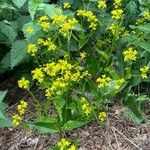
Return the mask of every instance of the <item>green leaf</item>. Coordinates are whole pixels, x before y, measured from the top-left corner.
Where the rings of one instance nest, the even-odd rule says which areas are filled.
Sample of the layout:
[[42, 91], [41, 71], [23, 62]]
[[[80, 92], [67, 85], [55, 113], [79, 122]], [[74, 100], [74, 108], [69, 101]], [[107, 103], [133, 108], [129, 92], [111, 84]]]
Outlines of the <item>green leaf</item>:
[[28, 4], [28, 8], [30, 15], [32, 19], [33, 20], [38, 8], [42, 1], [40, 0], [30, 0]]
[[3, 58], [0, 63], [1, 67], [0, 73], [4, 72], [8, 69], [10, 68], [10, 52], [6, 53], [6, 54]]
[[7, 118], [3, 119], [0, 119], [0, 128], [8, 127], [12, 126], [11, 121]]
[[150, 33], [150, 23], [146, 23], [148, 24], [141, 25], [138, 27], [140, 30], [145, 32], [146, 33]]
[[18, 40], [17, 42], [16, 40], [12, 47], [11, 52], [11, 68], [12, 68], [22, 62], [25, 57], [26, 57], [27, 51], [27, 42], [24, 40]]
[[55, 118], [49, 117], [42, 117], [38, 118], [34, 121], [36, 122], [26, 124], [31, 128], [34, 128], [38, 130], [43, 133], [54, 133], [58, 132], [57, 124], [57, 120]]
[[144, 41], [146, 42], [141, 42], [140, 41], [139, 46], [149, 52], [150, 52], [150, 42], [148, 42]]
[[12, 0], [13, 3], [19, 8], [20, 8], [25, 4], [26, 0]]
[[137, 102], [136, 101], [136, 97], [134, 95], [130, 94], [127, 96], [126, 97], [124, 100], [124, 104], [131, 110], [134, 115], [134, 119], [135, 117], [137, 121], [138, 119], [139, 124], [140, 123], [144, 121], [144, 118], [140, 109], [140, 107], [139, 107]]
[[11, 123], [9, 119], [5, 113], [4, 110], [5, 112], [6, 105], [1, 101], [3, 101], [5, 96], [6, 96], [7, 92], [8, 91], [0, 91], [0, 128], [4, 127], [8, 127], [11, 126]]
[[0, 102], [2, 102], [7, 93], [7, 91], [0, 91]]
[[59, 116], [61, 120], [62, 122], [63, 120], [63, 115], [62, 117], [63, 113], [63, 108], [66, 102], [65, 101], [60, 95], [59, 97], [55, 99], [55, 106], [59, 115]]
[[[37, 39], [43, 36], [43, 33], [39, 27], [36, 22], [30, 22], [26, 24], [23, 26], [23, 32], [27, 40], [27, 41], [32, 42], [30, 41], [34, 42], [37, 42]], [[29, 33], [26, 32], [26, 31], [30, 26], [33, 30], [33, 32]]]
[[58, 8], [57, 9], [55, 5], [51, 4], [52, 5], [48, 4], [43, 4], [43, 2], [40, 6], [41, 8], [45, 13], [47, 15], [50, 17], [54, 16], [55, 15], [60, 15], [61, 14], [61, 10], [60, 12]]
[[13, 28], [12, 24], [6, 20], [2, 21], [0, 23], [0, 31], [9, 39], [12, 44], [13, 42], [16, 38], [17, 36], [17, 32], [15, 28]]
[[73, 129], [81, 127], [85, 125], [91, 121], [90, 119], [88, 120], [84, 120], [82, 121], [78, 120], [80, 121], [70, 120], [67, 122], [66, 122], [62, 128], [65, 130], [73, 130]]
[[3, 0], [1, 0], [0, 3], [0, 11], [1, 13], [1, 9], [16, 10], [16, 8], [15, 8], [11, 5], [7, 3]]

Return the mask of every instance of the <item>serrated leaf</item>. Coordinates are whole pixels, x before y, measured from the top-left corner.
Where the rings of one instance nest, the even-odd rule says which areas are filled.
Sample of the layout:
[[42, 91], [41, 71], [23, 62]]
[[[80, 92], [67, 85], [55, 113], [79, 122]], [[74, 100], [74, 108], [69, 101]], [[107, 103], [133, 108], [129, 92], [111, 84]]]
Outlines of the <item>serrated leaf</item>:
[[20, 8], [25, 4], [26, 0], [12, 0], [13, 3], [19, 8]]
[[[40, 37], [44, 34], [43, 33], [39, 27], [36, 22], [30, 22], [26, 24], [23, 26], [23, 32], [25, 36], [28, 41], [35, 41]], [[30, 27], [33, 31], [30, 33], [27, 32], [28, 27], [29, 29]]]
[[12, 44], [15, 39], [16, 39], [17, 35], [17, 32], [14, 27], [13, 29], [13, 26], [11, 25], [12, 24], [5, 20], [3, 21], [1, 21], [0, 24], [0, 31], [9, 39]]
[[28, 4], [28, 8], [30, 15], [32, 19], [33, 20], [38, 8], [42, 1], [40, 0], [30, 0]]
[[8, 127], [12, 126], [11, 121], [7, 118], [3, 119], [0, 119], [0, 128]]
[[[1, 9], [5, 9], [16, 10], [16, 8], [15, 8], [11, 5], [7, 3], [4, 1], [0, 1], [0, 7]], [[1, 11], [1, 10], [0, 9], [0, 11]]]
[[55, 15], [60, 15], [61, 13], [61, 9], [56, 8], [56, 6], [52, 4], [51, 5], [49, 4], [41, 4], [40, 8], [41, 6], [41, 8], [45, 13], [47, 15], [50, 17], [54, 16]]
[[11, 52], [11, 68], [15, 67], [17, 65], [22, 62], [25, 57], [26, 57], [27, 51], [27, 42], [24, 40], [18, 40], [17, 42], [16, 40], [12, 47]]

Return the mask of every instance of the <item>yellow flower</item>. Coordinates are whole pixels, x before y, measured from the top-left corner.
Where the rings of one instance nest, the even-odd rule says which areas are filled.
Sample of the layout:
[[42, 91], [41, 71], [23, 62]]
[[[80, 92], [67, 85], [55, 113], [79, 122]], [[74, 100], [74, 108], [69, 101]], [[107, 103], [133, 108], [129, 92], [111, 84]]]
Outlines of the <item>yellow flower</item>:
[[18, 112], [19, 110], [20, 115], [24, 114], [26, 110], [27, 106], [27, 101], [26, 103], [23, 99], [17, 107]]
[[98, 6], [96, 6], [100, 9], [103, 9], [107, 7], [106, 2], [105, 0], [99, 0], [98, 2]]
[[36, 52], [37, 54], [37, 49], [36, 44], [34, 44], [30, 43], [29, 45], [28, 43], [28, 48], [27, 52], [32, 56], [35, 56]]
[[39, 22], [48, 21], [50, 19], [46, 16], [42, 16], [39, 18]]
[[89, 103], [85, 97], [81, 97], [81, 102], [82, 106], [81, 107], [87, 117], [88, 116], [93, 112], [91, 111], [93, 110]]
[[117, 20], [121, 18], [123, 13], [123, 10], [121, 9], [114, 9], [116, 10], [112, 10], [111, 15], [112, 13], [112, 18], [117, 19]]
[[71, 7], [69, 3], [64, 3], [64, 4], [63, 8], [66, 9], [70, 8]]
[[130, 47], [128, 49], [123, 52], [124, 60], [127, 61], [129, 60], [134, 61], [137, 59], [137, 54], [138, 54], [137, 50], [134, 49]]
[[111, 81], [110, 77], [106, 77], [106, 75], [102, 75], [102, 77], [99, 77], [97, 80], [98, 83], [98, 87], [101, 88], [105, 87], [110, 86], [110, 79]]
[[122, 0], [114, 0], [114, 4], [112, 4], [116, 7], [114, 8], [119, 8], [117, 7], [121, 6]]
[[33, 77], [34, 80], [35, 78], [38, 82], [42, 83], [40, 82], [43, 82], [44, 78], [44, 73], [42, 72], [42, 68], [36, 68], [36, 69], [32, 71]]
[[59, 147], [63, 150], [67, 148], [70, 144], [69, 140], [68, 140], [64, 138], [63, 138], [57, 143], [58, 147]]
[[148, 78], [147, 73], [149, 71], [149, 67], [147, 66], [142, 67], [140, 69], [141, 73], [141, 77], [144, 79]]
[[109, 27], [108, 29], [110, 30], [113, 36], [115, 36], [116, 39], [119, 39], [120, 36], [123, 35], [124, 31], [125, 33], [125, 27], [123, 27], [117, 23], [112, 23]]
[[104, 122], [106, 120], [107, 116], [106, 112], [100, 112], [98, 116], [98, 117], [100, 121], [100, 122]]
[[150, 18], [150, 12], [146, 11], [143, 13], [144, 19], [145, 19], [149, 20]]
[[96, 30], [98, 20], [95, 15], [94, 15], [92, 11], [83, 10], [79, 9], [81, 10], [77, 10], [77, 16], [80, 16], [87, 17], [87, 20], [90, 24], [89, 28], [93, 29], [91, 30]]
[[29, 89], [29, 84], [30, 82], [23, 77], [22, 79], [18, 81], [18, 86], [21, 88], [25, 89]]
[[41, 46], [46, 46], [48, 51], [55, 51], [57, 47], [52, 41], [51, 38], [47, 38], [47, 40], [43, 40], [41, 37], [39, 40], [38, 38], [38, 44], [43, 45]]
[[48, 31], [50, 30], [50, 23], [45, 21], [38, 24], [42, 27], [43, 30], [47, 32]]
[[26, 30], [27, 33], [32, 33], [33, 32], [33, 28], [32, 27], [28, 27]]
[[15, 114], [17, 115], [15, 115], [12, 117], [12, 121], [13, 125], [17, 126], [21, 123], [22, 119], [19, 115]]
[[86, 57], [86, 53], [85, 52], [81, 52], [80, 55], [81, 59], [84, 59]]
[[66, 21], [67, 17], [68, 16], [60, 15], [56, 15], [52, 16], [53, 21], [52, 24], [57, 25], [58, 25], [58, 26], [62, 24]]
[[42, 16], [38, 19], [40, 20], [38, 21], [40, 26], [41, 26], [43, 30], [47, 32], [48, 30], [49, 32], [50, 27], [49, 18], [46, 16]]
[[69, 31], [74, 29], [76, 24], [79, 22], [74, 18], [71, 19], [69, 19], [62, 24], [60, 26], [59, 32], [65, 37], [68, 35]]
[[68, 150], [76, 150], [76, 147], [73, 145], [72, 144]]
[[116, 80], [115, 89], [118, 90], [122, 85], [125, 81], [125, 79], [123, 78]]

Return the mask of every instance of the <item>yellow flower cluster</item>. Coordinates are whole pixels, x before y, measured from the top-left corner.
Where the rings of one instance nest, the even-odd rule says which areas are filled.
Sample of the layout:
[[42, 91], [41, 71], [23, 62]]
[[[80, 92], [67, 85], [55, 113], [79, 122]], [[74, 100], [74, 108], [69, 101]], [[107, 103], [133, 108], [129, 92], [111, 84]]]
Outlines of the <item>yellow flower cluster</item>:
[[23, 99], [17, 107], [17, 109], [21, 116], [22, 115], [25, 113], [27, 106], [27, 101], [26, 103]]
[[119, 39], [120, 36], [124, 33], [125, 33], [125, 27], [123, 27], [117, 23], [112, 23], [108, 29], [110, 30], [113, 36], [117, 39]]
[[113, 4], [115, 8], [117, 8], [121, 6], [122, 2], [122, 0], [114, 0], [114, 4]]
[[39, 21], [39, 24], [43, 30], [43, 31], [48, 32], [50, 29], [50, 25], [49, 18], [46, 16], [42, 16], [40, 17], [38, 23]]
[[62, 148], [60, 149], [62, 150], [66, 149], [70, 144], [69, 140], [64, 138], [63, 138], [57, 143], [58, 147]]
[[71, 18], [67, 18], [67, 16], [61, 15], [56, 16], [58, 15], [54, 15], [53, 17], [52, 15], [53, 22], [52, 20], [52, 24], [57, 25], [59, 27], [59, 31], [64, 37], [68, 36], [68, 35], [70, 31], [75, 29], [75, 25], [79, 22], [74, 18], [69, 19]]
[[98, 116], [100, 122], [102, 123], [106, 120], [107, 116], [106, 112], [100, 112]]
[[144, 79], [148, 78], [147, 73], [149, 71], [149, 67], [147, 66], [142, 67], [140, 69], [141, 73], [141, 77]]
[[146, 11], [143, 13], [144, 20], [145, 19], [150, 20], [150, 12]]
[[33, 79], [35, 79], [40, 83], [42, 83], [44, 79], [44, 74], [42, 70], [42, 68], [36, 68], [36, 69], [32, 71], [33, 77], [32, 75]]
[[91, 107], [88, 101], [84, 96], [83, 98], [82, 96], [81, 101], [82, 106], [81, 107], [85, 114], [87, 116], [91, 114], [93, 109], [92, 106]]
[[17, 109], [19, 113], [19, 114], [20, 115], [16, 114], [12, 117], [12, 121], [13, 125], [18, 126], [22, 121], [23, 120], [21, 114], [22, 116], [25, 112], [27, 108], [27, 101], [26, 103], [23, 99], [17, 107]]
[[15, 114], [17, 115], [15, 115], [12, 117], [12, 121], [13, 125], [17, 126], [21, 123], [22, 119], [19, 115]]
[[63, 138], [57, 143], [57, 147], [58, 146], [60, 150], [67, 150], [65, 149], [70, 150], [76, 150], [76, 148], [74, 144], [71, 145], [70, 141], [67, 139]]
[[124, 82], [125, 84], [125, 79], [124, 78], [120, 78], [122, 79], [115, 80], [115, 90], [118, 90], [123, 84]]
[[70, 150], [76, 150], [75, 144], [74, 146], [73, 144], [67, 149]]
[[54, 94], [61, 94], [61, 91], [67, 87], [71, 81], [75, 81], [74, 82], [81, 80], [84, 77], [88, 75], [88, 72], [86, 71], [81, 72], [80, 67], [76, 67], [72, 65], [65, 60], [58, 60], [58, 62], [57, 63], [53, 62], [49, 63], [45, 65], [44, 64], [43, 70], [46, 74], [52, 78], [53, 77], [54, 79], [51, 85], [46, 90], [46, 95], [47, 97], [51, 97]]
[[87, 20], [90, 24], [89, 28], [93, 29], [91, 30], [96, 30], [96, 28], [98, 24], [98, 20], [95, 15], [94, 15], [92, 11], [84, 10], [80, 10], [82, 9], [78, 10], [77, 11], [77, 16], [80, 16], [87, 17]]
[[103, 76], [96, 79], [98, 80], [96, 80], [98, 83], [98, 88], [101, 88], [110, 86], [110, 79], [111, 81], [110, 77], [106, 77], [106, 75], [101, 75]]
[[83, 59], [86, 57], [86, 53], [84, 52], [80, 52], [80, 58]]
[[53, 21], [52, 22], [53, 25], [59, 25], [57, 26], [61, 25], [66, 21], [67, 17], [68, 16], [60, 15], [56, 15], [52, 16]]
[[21, 88], [25, 89], [29, 89], [29, 84], [30, 82], [23, 77], [22, 79], [18, 81], [18, 86]]
[[38, 44], [42, 46], [47, 47], [45, 48], [49, 51], [53, 51], [56, 50], [57, 47], [54, 43], [50, 37], [45, 40], [41, 38], [39, 39], [38, 40]]
[[98, 6], [96, 6], [100, 9], [103, 9], [107, 7], [106, 2], [106, 0], [99, 0], [98, 2]]
[[65, 2], [63, 6], [64, 9], [69, 9], [71, 7], [69, 3]]
[[121, 9], [114, 9], [116, 10], [112, 10], [111, 15], [112, 13], [112, 18], [117, 19], [117, 20], [121, 18], [123, 14], [123, 10]]
[[70, 33], [68, 32], [72, 30], [76, 27], [74, 26], [79, 22], [74, 18], [70, 19], [69, 19], [62, 24], [60, 26], [59, 32], [65, 37]]
[[132, 61], [136, 61], [138, 52], [136, 52], [138, 51], [130, 47], [128, 49], [123, 52], [124, 60], [126, 61], [131, 60]]
[[32, 27], [28, 27], [25, 31], [30, 34], [33, 32], [33, 28]]
[[38, 50], [36, 46], [36, 44], [34, 44], [30, 43], [29, 45], [28, 43], [28, 47], [27, 51], [31, 56], [35, 56], [35, 54], [36, 54]]

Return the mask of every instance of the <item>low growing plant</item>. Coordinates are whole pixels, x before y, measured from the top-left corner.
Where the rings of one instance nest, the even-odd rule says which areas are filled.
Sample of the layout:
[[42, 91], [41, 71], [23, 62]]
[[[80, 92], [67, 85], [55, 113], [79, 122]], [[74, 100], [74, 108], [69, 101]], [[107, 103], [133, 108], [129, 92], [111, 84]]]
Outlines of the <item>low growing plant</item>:
[[[41, 101], [32, 92], [30, 88], [31, 81], [24, 77], [18, 81], [19, 87], [28, 91], [34, 100], [34, 119], [29, 122], [25, 122], [26, 126], [38, 129], [44, 133], [52, 133], [59, 132], [62, 138], [66, 131], [83, 126], [92, 120], [96, 118], [100, 125], [104, 123], [107, 117], [107, 114], [104, 106], [112, 101], [115, 96], [120, 95], [123, 97], [123, 104], [129, 108], [134, 114], [136, 118], [142, 122], [146, 120], [137, 106], [138, 102], [135, 98], [129, 97], [129, 93], [132, 93], [137, 86], [140, 87], [141, 84], [149, 84], [150, 80], [149, 75], [149, 70], [150, 64], [149, 60], [150, 56], [149, 46], [150, 40], [149, 36], [150, 26], [149, 22], [150, 18], [149, 3], [145, 1], [130, 0], [126, 1], [118, 0], [111, 1], [103, 0], [90, 0], [86, 1], [76, 0], [66, 0], [62, 1], [59, 1], [57, 5], [51, 5], [39, 2], [36, 8], [37, 12], [31, 12], [32, 21], [23, 26], [23, 30], [25, 37], [24, 41], [27, 45], [25, 50], [35, 62], [35, 69], [31, 70], [32, 79], [37, 82], [37, 86], [45, 92], [45, 98]], [[13, 115], [13, 125], [19, 125], [23, 120], [23, 115], [28, 109], [27, 102], [22, 101], [17, 108], [18, 114]], [[132, 20], [128, 19], [132, 16]]]

